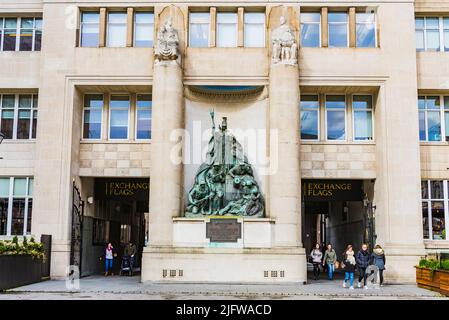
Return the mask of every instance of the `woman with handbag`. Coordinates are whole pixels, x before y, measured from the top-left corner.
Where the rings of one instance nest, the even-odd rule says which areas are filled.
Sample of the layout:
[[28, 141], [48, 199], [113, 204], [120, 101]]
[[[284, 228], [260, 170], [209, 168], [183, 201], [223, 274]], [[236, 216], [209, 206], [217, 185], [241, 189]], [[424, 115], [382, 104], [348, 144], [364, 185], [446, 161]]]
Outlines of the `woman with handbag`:
[[327, 265], [328, 272], [328, 276], [329, 280], [332, 280], [333, 278], [333, 274], [335, 270], [335, 264], [337, 261], [337, 256], [335, 250], [333, 249], [331, 244], [329, 243], [325, 252], [323, 260], [323, 266], [326, 265]]
[[313, 264], [313, 271], [315, 280], [318, 280], [320, 272], [320, 266], [322, 262], [322, 259], [323, 255], [320, 249], [320, 245], [318, 243], [314, 246], [316, 247], [312, 250], [310, 255], [312, 264]]

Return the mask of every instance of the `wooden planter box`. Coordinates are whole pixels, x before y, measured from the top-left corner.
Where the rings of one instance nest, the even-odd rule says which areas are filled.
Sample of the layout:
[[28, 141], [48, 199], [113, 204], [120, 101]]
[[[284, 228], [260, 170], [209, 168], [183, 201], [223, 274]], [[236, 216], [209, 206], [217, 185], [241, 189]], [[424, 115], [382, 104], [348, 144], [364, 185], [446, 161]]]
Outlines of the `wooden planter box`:
[[441, 270], [437, 270], [433, 271], [427, 268], [422, 268], [416, 267], [416, 280], [418, 287], [419, 287], [435, 291], [445, 295], [449, 295], [449, 271]]
[[41, 259], [35, 258], [33, 259], [31, 255], [0, 255], [0, 291], [25, 285], [41, 281], [46, 266]]

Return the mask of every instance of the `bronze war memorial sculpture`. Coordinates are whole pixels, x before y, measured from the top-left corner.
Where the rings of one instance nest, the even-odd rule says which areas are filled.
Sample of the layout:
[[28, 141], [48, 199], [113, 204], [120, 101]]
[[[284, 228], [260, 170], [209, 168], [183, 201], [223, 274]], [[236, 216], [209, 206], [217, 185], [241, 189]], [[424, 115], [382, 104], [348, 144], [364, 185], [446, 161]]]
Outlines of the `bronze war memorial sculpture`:
[[227, 118], [223, 116], [222, 123], [216, 131], [214, 117], [214, 111], [210, 112], [212, 123], [212, 138], [209, 140], [206, 161], [202, 163], [196, 174], [193, 186], [189, 193], [185, 217], [224, 216], [264, 217], [264, 200], [259, 186], [254, 176], [253, 170], [246, 157], [243, 152], [243, 148], [233, 135], [227, 129]]

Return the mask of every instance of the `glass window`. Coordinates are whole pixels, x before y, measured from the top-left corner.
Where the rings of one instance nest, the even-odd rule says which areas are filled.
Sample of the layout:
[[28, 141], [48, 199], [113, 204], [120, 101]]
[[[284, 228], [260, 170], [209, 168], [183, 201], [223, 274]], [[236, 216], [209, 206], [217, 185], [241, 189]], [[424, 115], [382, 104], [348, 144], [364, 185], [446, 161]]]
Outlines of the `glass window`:
[[319, 140], [319, 100], [317, 95], [302, 95], [300, 103], [300, 115], [301, 123], [300, 121], [301, 133], [301, 139], [306, 140]]
[[151, 139], [151, 132], [152, 110], [152, 102], [151, 95], [137, 95], [136, 116], [136, 139]]
[[31, 130], [32, 108], [32, 95], [19, 95], [19, 107], [18, 111], [17, 130], [17, 139], [30, 139]]
[[346, 140], [345, 129], [345, 123], [346, 103], [344, 95], [327, 95], [325, 104], [326, 110], [326, 124], [327, 140]]
[[84, 98], [83, 135], [83, 139], [101, 139], [102, 124], [103, 102], [103, 95], [85, 95]]
[[130, 103], [129, 96], [112, 95], [110, 101], [110, 113], [109, 136], [110, 139], [128, 139], [128, 129], [129, 117]]
[[151, 12], [136, 12], [135, 15], [134, 39], [134, 47], [153, 47], [154, 20], [154, 14]]
[[418, 96], [419, 121], [420, 141], [441, 141], [442, 136], [441, 131], [441, 119], [440, 100], [440, 96]]
[[[442, 47], [445, 51], [449, 50], [449, 45], [448, 47], [449, 39], [449, 22], [447, 18], [437, 17], [415, 17], [415, 23], [416, 45], [417, 51], [442, 51]], [[441, 43], [440, 38], [440, 34], [442, 37], [443, 43]]]
[[83, 12], [81, 16], [81, 34], [80, 43], [81, 47], [99, 47], [99, 12]]
[[[439, 240], [445, 240], [444, 234], [446, 227], [446, 209], [448, 205], [447, 180], [438, 180], [434, 181], [422, 181], [422, 195], [423, 227], [424, 239]], [[445, 189], [445, 184], [446, 186], [446, 192]]]
[[[32, 199], [29, 188], [32, 183], [33, 178], [16, 178], [13, 177], [9, 178], [0, 178], [0, 235], [22, 235], [31, 234], [31, 221]], [[13, 186], [12, 195], [9, 190], [10, 182]], [[10, 221], [10, 226], [8, 226], [8, 219], [12, 219]]]
[[353, 97], [354, 135], [354, 140], [373, 140], [373, 118], [372, 97], [369, 95], [354, 95]]
[[301, 45], [304, 47], [320, 47], [320, 42], [321, 34], [320, 36], [321, 26], [321, 17], [320, 13], [313, 13], [305, 12], [300, 14], [301, 26]]
[[13, 139], [14, 131], [15, 96], [16, 95], [3, 95], [1, 98], [1, 114], [0, 131], [5, 135], [4, 139]]
[[376, 36], [375, 17], [375, 13], [356, 13], [356, 47], [376, 47]]
[[237, 47], [237, 13], [231, 13], [225, 12], [227, 13], [217, 13], [217, 44], [216, 42], [217, 47]]
[[2, 42], [3, 36], [3, 29], [4, 19], [0, 17], [0, 51], [2, 51], [2, 44], [3, 40]]
[[17, 22], [17, 18], [5, 18], [4, 20], [3, 41], [3, 51], [15, 51], [16, 49], [17, 28], [18, 26]]
[[424, 35], [424, 18], [422, 17], [416, 17], [415, 20], [415, 31], [416, 43], [416, 47], [417, 51], [424, 51], [425, 49], [425, 47], [424, 42], [425, 44]]
[[127, 12], [109, 12], [108, 15], [107, 38], [107, 47], [126, 47], [127, 27]]
[[444, 99], [444, 116], [445, 134], [445, 141], [449, 141], [449, 96], [445, 96]]
[[191, 12], [189, 15], [189, 47], [208, 47], [209, 45], [210, 18], [210, 14], [202, 12]]
[[21, 18], [20, 29], [20, 33], [19, 50], [22, 51], [31, 51], [33, 47], [33, 35], [34, 19], [32, 18]]
[[260, 13], [250, 12], [244, 14], [244, 47], [265, 47], [265, 13]]
[[34, 38], [34, 50], [36, 51], [40, 51], [41, 49], [42, 31], [42, 18], [35, 18]]
[[328, 23], [329, 47], [348, 47], [348, 14], [344, 12], [330, 12], [328, 15]]

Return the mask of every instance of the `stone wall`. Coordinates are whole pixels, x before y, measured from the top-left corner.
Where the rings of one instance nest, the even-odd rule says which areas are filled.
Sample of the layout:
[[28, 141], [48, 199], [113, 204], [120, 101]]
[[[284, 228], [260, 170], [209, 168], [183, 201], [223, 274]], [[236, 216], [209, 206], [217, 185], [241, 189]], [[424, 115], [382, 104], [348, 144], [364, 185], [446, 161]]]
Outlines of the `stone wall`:
[[301, 178], [339, 178], [362, 179], [372, 179], [376, 178], [376, 148], [375, 144], [308, 144], [302, 141], [301, 148]]
[[447, 144], [440, 144], [436, 145], [422, 144], [420, 148], [421, 162], [421, 179], [449, 179], [449, 148]]
[[94, 176], [99, 177], [106, 176], [145, 177], [150, 177], [150, 154], [151, 144], [147, 143], [80, 143], [80, 157], [79, 176]]

